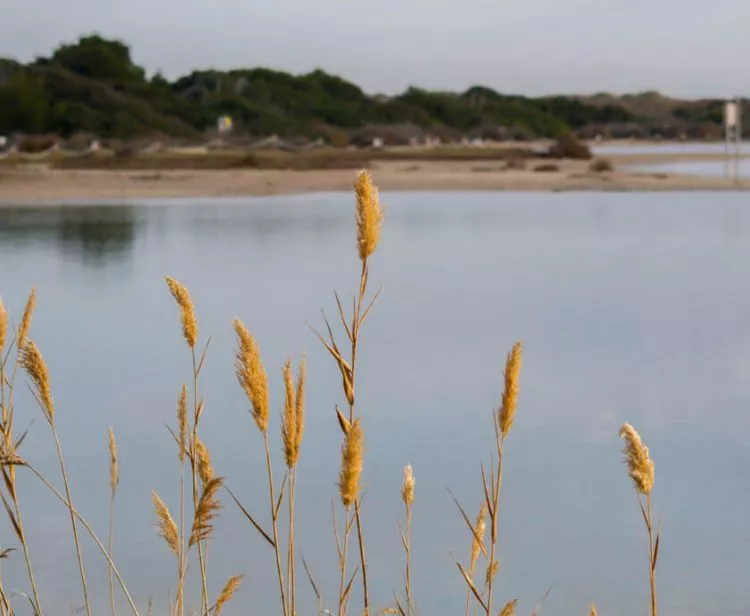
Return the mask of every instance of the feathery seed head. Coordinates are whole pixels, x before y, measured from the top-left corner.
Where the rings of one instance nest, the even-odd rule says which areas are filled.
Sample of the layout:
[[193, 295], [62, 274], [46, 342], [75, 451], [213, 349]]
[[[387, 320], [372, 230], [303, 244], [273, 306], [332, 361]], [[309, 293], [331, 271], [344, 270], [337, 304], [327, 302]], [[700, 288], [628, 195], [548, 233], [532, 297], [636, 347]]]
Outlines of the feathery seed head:
[[238, 575], [230, 577], [218, 597], [213, 610], [214, 616], [220, 616], [223, 605], [233, 598], [233, 596], [239, 587], [245, 575]]
[[188, 431], [187, 420], [187, 387], [183, 383], [178, 404], [177, 410], [178, 430], [178, 435], [179, 457], [180, 463], [184, 462], [187, 444], [187, 435]]
[[354, 503], [358, 496], [360, 478], [363, 467], [363, 431], [359, 419], [355, 419], [346, 435], [344, 443], [342, 447], [342, 462], [339, 481], [339, 489], [344, 507], [348, 508]]
[[188, 289], [178, 281], [171, 277], [166, 277], [166, 281], [170, 290], [180, 309], [184, 337], [190, 348], [194, 349], [197, 342], [198, 332], [197, 322], [193, 304]]
[[494, 578], [499, 568], [499, 560], [495, 559], [491, 566], [489, 564], [486, 570], [485, 581], [485, 585], [489, 587], [490, 580]]
[[238, 349], [235, 356], [235, 373], [238, 380], [252, 406], [252, 412], [254, 420], [262, 433], [267, 434], [269, 413], [268, 406], [268, 388], [267, 375], [260, 356], [259, 348], [254, 338], [239, 319], [234, 319], [233, 324], [238, 340]]
[[22, 317], [17, 336], [17, 348], [19, 351], [23, 350], [27, 340], [33, 314], [36, 304], [36, 289], [33, 288], [28, 298]]
[[0, 298], [0, 355], [4, 348], [7, 336], [8, 322], [8, 315], [1, 297]]
[[508, 602], [501, 611], [499, 616], [514, 616], [518, 599], [513, 600]]
[[592, 603], [590, 607], [590, 616], [598, 616], [598, 612], [595, 603]]
[[303, 355], [298, 370], [296, 390], [295, 408], [296, 424], [295, 444], [296, 456], [299, 457], [304, 430], [305, 398], [306, 368], [306, 360]]
[[114, 494], [119, 483], [119, 476], [118, 459], [117, 448], [114, 431], [113, 431], [112, 427], [109, 427], [109, 441], [110, 463], [110, 481], [112, 494]]
[[51, 395], [48, 371], [47, 366], [41, 353], [36, 345], [33, 341], [26, 339], [21, 352], [21, 364], [28, 374], [35, 387], [35, 393], [45, 413], [47, 420], [52, 424], [54, 420], [54, 403]]
[[648, 447], [643, 443], [639, 434], [630, 424], [626, 423], [620, 428], [620, 437], [625, 440], [625, 448], [624, 452], [625, 458], [629, 471], [629, 475], [633, 481], [638, 492], [647, 495], [651, 492], [654, 482], [654, 464], [650, 457]]
[[522, 360], [522, 347], [520, 342], [517, 342], [507, 356], [505, 372], [505, 383], [501, 406], [499, 412], [499, 424], [502, 437], [505, 438], [511, 429], [514, 420], [519, 389], [518, 383]]
[[370, 176], [366, 171], [360, 171], [355, 184], [356, 199], [357, 203], [356, 214], [358, 250], [360, 258], [363, 262], [375, 251], [378, 242], [383, 215], [377, 189], [374, 185]]
[[191, 547], [197, 543], [209, 539], [214, 529], [213, 521], [217, 516], [221, 505], [215, 495], [223, 484], [223, 479], [214, 477], [204, 485], [196, 510], [192, 529], [189, 540], [188, 546]]
[[413, 474], [413, 470], [411, 465], [407, 464], [404, 469], [404, 479], [401, 493], [402, 495], [402, 499], [406, 507], [411, 507], [414, 501], [414, 496], [415, 480]]
[[480, 511], [476, 520], [474, 528], [474, 534], [472, 541], [469, 570], [471, 575], [474, 573], [477, 560], [483, 544], [486, 531], [486, 522], [487, 508], [485, 503], [483, 502], [480, 507]]
[[198, 437], [196, 437], [195, 444], [195, 449], [198, 467], [198, 473], [202, 483], [204, 485], [208, 483], [214, 478], [215, 474], [210, 458], [209, 454], [205, 445]]
[[288, 468], [292, 468], [296, 462], [296, 454], [295, 450], [296, 438], [296, 394], [292, 375], [291, 360], [287, 359], [283, 369], [284, 382], [285, 388], [285, 401], [282, 425], [282, 438], [285, 462]]
[[152, 499], [155, 509], [157, 517], [158, 533], [166, 542], [168, 546], [177, 557], [179, 554], [178, 528], [167, 507], [155, 491], [152, 490]]

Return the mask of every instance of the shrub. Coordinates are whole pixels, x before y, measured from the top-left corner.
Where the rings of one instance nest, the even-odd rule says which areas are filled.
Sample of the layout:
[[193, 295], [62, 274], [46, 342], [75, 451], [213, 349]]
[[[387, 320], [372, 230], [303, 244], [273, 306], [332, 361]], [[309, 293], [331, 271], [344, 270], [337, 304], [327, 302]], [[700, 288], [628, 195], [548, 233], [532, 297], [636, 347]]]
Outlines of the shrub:
[[566, 133], [557, 139], [557, 141], [549, 148], [549, 155], [554, 158], [564, 158], [580, 160], [589, 160], [593, 158], [593, 154], [588, 146], [580, 141], [572, 133]]
[[611, 162], [607, 159], [595, 159], [589, 167], [590, 171], [600, 173], [613, 171], [613, 166]]

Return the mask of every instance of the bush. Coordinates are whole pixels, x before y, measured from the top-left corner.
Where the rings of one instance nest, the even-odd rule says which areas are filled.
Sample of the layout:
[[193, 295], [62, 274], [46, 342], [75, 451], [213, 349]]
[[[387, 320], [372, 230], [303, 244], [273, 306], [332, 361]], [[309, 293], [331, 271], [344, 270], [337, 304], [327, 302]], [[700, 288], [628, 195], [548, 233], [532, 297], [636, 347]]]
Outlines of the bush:
[[591, 164], [589, 168], [593, 172], [600, 173], [605, 172], [609, 172], [613, 171], [613, 166], [611, 162], [607, 159], [595, 159]]
[[573, 134], [567, 133], [557, 139], [556, 143], [551, 146], [549, 150], [549, 155], [554, 158], [564, 158], [580, 160], [589, 160], [593, 158], [593, 154], [588, 146], [580, 141]]

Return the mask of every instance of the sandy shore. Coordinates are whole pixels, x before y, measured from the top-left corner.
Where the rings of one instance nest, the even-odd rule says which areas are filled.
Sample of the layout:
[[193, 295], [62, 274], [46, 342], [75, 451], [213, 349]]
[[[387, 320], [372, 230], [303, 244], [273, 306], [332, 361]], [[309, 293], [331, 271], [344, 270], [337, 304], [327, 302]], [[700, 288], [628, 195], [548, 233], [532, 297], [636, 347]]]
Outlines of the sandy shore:
[[[58, 200], [123, 199], [165, 197], [190, 197], [267, 195], [350, 190], [354, 175], [354, 170], [314, 170], [306, 171], [242, 169], [226, 170], [122, 171], [98, 170], [67, 170], [51, 169], [45, 166], [23, 165], [0, 168], [0, 202], [11, 203]], [[506, 170], [503, 161], [380, 161], [372, 164], [371, 170], [381, 190], [482, 190], [515, 191], [673, 191], [750, 189], [750, 180], [737, 183], [721, 178], [705, 178], [658, 173], [634, 173], [623, 171], [596, 173], [589, 171], [589, 163], [577, 161], [548, 161], [559, 166], [559, 171], [541, 172], [533, 170], [545, 161], [530, 161], [526, 170]], [[684, 154], [672, 155], [635, 154], [609, 157], [616, 165], [671, 162], [689, 160], [710, 160], [711, 156]]]

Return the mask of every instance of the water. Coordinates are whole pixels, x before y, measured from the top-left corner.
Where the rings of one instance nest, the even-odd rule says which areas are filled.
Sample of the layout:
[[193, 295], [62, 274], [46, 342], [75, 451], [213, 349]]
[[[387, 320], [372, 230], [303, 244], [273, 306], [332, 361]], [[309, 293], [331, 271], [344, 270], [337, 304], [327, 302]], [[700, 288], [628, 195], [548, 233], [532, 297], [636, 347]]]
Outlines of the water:
[[[655, 506], [664, 526], [658, 575], [662, 615], [744, 614], [748, 603], [750, 474], [750, 307], [748, 218], [744, 194], [538, 194], [446, 193], [384, 194], [388, 207], [381, 245], [372, 262], [371, 281], [384, 291], [363, 333], [358, 380], [367, 444], [364, 521], [374, 603], [384, 608], [402, 581], [402, 557], [398, 535], [402, 466], [411, 462], [418, 482], [413, 532], [413, 580], [420, 613], [437, 616], [462, 614], [465, 589], [450, 555], [466, 560], [470, 539], [446, 487], [475, 515], [480, 501], [479, 463], [493, 452], [490, 412], [500, 400], [504, 356], [517, 338], [526, 344], [519, 410], [507, 447], [500, 536], [502, 567], [496, 587], [502, 600], [518, 596], [520, 613], [529, 613], [550, 586], [543, 613], [582, 614], [596, 600], [601, 612], [615, 616], [646, 613], [648, 576], [642, 520], [621, 459], [617, 428], [627, 419], [643, 433], [656, 462]], [[338, 472], [340, 437], [332, 409], [343, 402], [338, 375], [305, 323], [321, 326], [318, 307], [335, 315], [334, 289], [347, 298], [355, 289], [358, 274], [350, 195], [329, 194], [261, 199], [191, 200], [91, 207], [0, 208], [0, 293], [17, 316], [32, 284], [40, 295], [31, 333], [49, 361], [59, 427], [78, 507], [106, 537], [108, 501], [107, 426], [115, 427], [121, 456], [115, 556], [142, 609], [153, 595], [156, 614], [165, 614], [168, 588], [174, 588], [175, 560], [154, 532], [150, 490], [154, 488], [177, 514], [179, 466], [165, 423], [173, 424], [178, 390], [191, 368], [176, 309], [162, 278], [170, 274], [188, 284], [196, 302], [202, 339], [213, 336], [201, 386], [207, 397], [202, 432], [218, 471], [250, 510], [267, 525], [262, 444], [232, 373], [232, 318], [239, 315], [257, 335], [271, 379], [273, 416], [281, 408], [280, 369], [286, 357], [307, 351], [309, 362], [308, 418], [298, 483], [298, 546], [317, 574], [327, 607], [333, 608], [338, 584], [329, 512]], [[224, 613], [278, 614], [271, 551], [228, 502], [208, 552], [212, 597], [231, 573], [248, 574], [234, 604]], [[40, 585], [48, 605], [63, 610], [80, 599], [65, 511], [20, 468], [21, 495]], [[57, 479], [47, 425], [20, 388], [17, 431], [34, 421], [21, 453]], [[107, 609], [106, 568], [87, 539], [86, 554], [97, 613]], [[21, 557], [16, 553], [2, 564], [6, 587], [26, 588]], [[315, 613], [315, 600], [300, 567], [300, 613]], [[16, 544], [4, 519], [0, 534], [4, 546]], [[280, 471], [278, 428], [273, 424], [273, 451]]]
[[[727, 177], [734, 177], [734, 161], [730, 160], [728, 166], [726, 161], [720, 160], [713, 161], [684, 161], [639, 165], [626, 165], [621, 168], [626, 171], [652, 174], [657, 173], [662, 173], [716, 178]], [[739, 164], [738, 175], [741, 179], [750, 177], [750, 159], [740, 159]]]
[[[724, 154], [726, 149], [725, 142], [718, 142], [658, 143], [653, 142], [647, 143], [613, 143], [598, 145], [594, 143], [591, 147], [593, 152], [598, 156], [614, 155], [643, 154]], [[749, 142], [742, 142], [740, 146], [742, 150], [747, 150]]]

